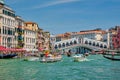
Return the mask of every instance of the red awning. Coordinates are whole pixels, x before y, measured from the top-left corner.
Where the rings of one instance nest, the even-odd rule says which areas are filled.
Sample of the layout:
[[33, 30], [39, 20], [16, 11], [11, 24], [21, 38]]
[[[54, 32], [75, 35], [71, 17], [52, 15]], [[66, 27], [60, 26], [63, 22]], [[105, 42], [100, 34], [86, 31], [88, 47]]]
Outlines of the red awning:
[[4, 46], [0, 46], [0, 51], [7, 51], [7, 47], [6, 49]]
[[7, 51], [20, 52], [25, 52], [26, 50], [22, 48], [7, 48], [3, 46], [0, 46], [0, 51]]
[[45, 49], [42, 48], [38, 48], [39, 51], [43, 51]]

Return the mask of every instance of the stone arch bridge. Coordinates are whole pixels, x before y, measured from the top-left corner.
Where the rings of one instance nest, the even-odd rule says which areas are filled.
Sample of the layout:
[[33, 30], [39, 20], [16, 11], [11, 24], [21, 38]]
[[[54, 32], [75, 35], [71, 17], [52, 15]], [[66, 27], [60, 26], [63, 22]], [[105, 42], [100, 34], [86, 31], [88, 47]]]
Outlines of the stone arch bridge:
[[61, 41], [54, 43], [54, 49], [59, 49], [60, 50], [65, 49], [78, 47], [82, 47], [92, 50], [102, 50], [107, 48], [107, 43], [95, 40], [86, 38], [79, 38], [81, 39], [75, 38], [71, 38], [73, 39], [69, 39], [67, 40]]

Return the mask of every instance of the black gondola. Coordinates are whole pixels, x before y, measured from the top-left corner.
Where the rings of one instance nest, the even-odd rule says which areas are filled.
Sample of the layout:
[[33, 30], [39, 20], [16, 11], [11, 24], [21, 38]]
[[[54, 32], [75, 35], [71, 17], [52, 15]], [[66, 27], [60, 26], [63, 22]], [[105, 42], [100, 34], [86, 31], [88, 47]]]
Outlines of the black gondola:
[[16, 54], [0, 54], [0, 59], [5, 59], [12, 58], [18, 55]]
[[108, 59], [116, 61], [120, 61], [120, 59], [119, 58], [115, 58], [115, 57], [103, 55], [103, 57]]

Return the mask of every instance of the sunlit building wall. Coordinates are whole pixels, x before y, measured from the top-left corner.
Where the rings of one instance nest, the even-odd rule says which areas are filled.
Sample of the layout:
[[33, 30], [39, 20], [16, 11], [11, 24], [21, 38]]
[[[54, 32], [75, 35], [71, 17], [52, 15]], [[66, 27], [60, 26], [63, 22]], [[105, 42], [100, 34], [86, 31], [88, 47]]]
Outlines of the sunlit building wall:
[[89, 30], [77, 32], [73, 32], [71, 36], [71, 38], [79, 38], [77, 39], [86, 38], [93, 39], [99, 41], [103, 41], [105, 39], [103, 37], [106, 33], [106, 31], [102, 30], [97, 29], [99, 30], [94, 29], [96, 30]]
[[25, 45], [24, 43], [24, 48], [29, 51], [32, 51], [36, 49], [37, 48], [36, 43], [37, 45], [37, 36], [38, 24], [34, 22], [25, 22], [24, 29], [24, 41]]
[[14, 38], [15, 32], [16, 23], [15, 20], [15, 13], [10, 7], [5, 5], [3, 1], [3, 3], [0, 2], [0, 45], [11, 48], [14, 47], [15, 47], [15, 38], [14, 40], [15, 36]]

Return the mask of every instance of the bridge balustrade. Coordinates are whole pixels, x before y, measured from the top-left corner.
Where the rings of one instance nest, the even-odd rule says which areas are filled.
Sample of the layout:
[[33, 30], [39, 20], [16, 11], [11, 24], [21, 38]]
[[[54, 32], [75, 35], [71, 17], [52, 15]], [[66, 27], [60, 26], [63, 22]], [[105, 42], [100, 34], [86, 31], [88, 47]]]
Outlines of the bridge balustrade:
[[[101, 41], [96, 41], [96, 40], [88, 39], [88, 38], [78, 39], [79, 38], [69, 39], [69, 40], [61, 41], [54, 44], [54, 47], [55, 49], [65, 49], [65, 48], [73, 48], [73, 47], [77, 47], [80, 46], [80, 47], [86, 47], [86, 48], [94, 48], [94, 49], [96, 48], [96, 49], [103, 49], [103, 48], [107, 48], [107, 43], [104, 42], [101, 42]], [[78, 40], [81, 40], [81, 41]], [[82, 42], [81, 42], [82, 41]]]

